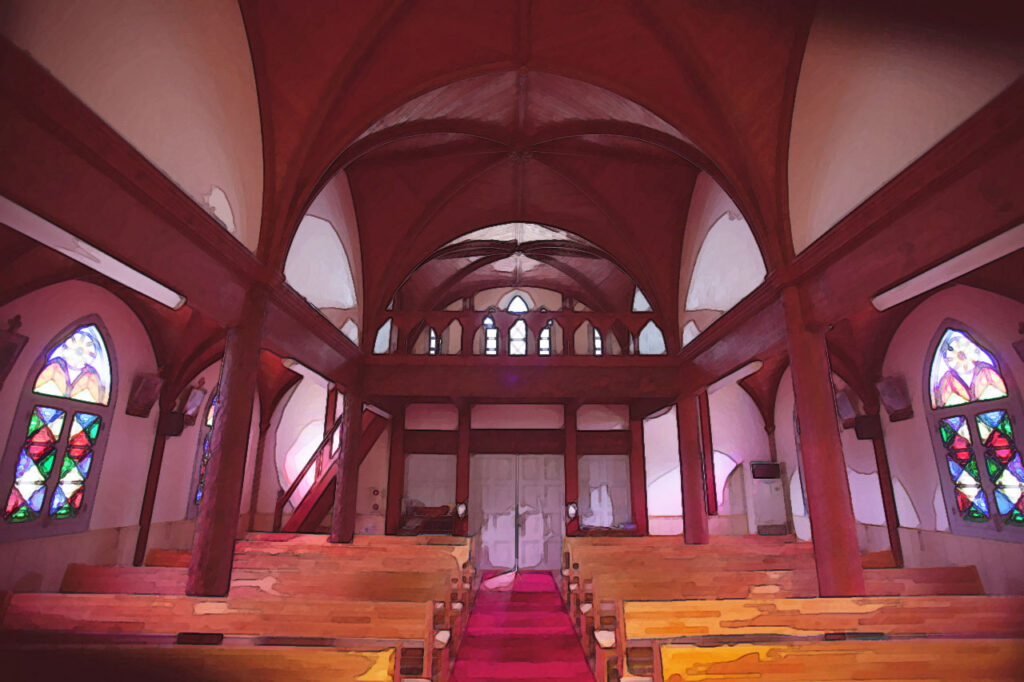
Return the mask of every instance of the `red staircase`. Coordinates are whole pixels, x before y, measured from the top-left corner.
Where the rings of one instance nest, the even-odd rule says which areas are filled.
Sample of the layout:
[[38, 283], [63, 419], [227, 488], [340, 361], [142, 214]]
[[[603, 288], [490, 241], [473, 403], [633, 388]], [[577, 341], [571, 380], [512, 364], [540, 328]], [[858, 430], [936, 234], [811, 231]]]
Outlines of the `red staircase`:
[[[341, 455], [340, 448], [343, 441], [341, 435], [343, 416], [337, 419], [288, 489], [279, 498], [275, 509], [274, 522], [274, 532], [309, 533], [318, 529], [334, 504], [337, 478], [337, 458]], [[388, 424], [388, 420], [369, 410], [364, 410], [362, 416], [362, 433], [357, 457], [360, 465]], [[300, 483], [312, 469], [315, 476], [314, 483], [298, 503], [293, 514], [281, 527], [284, 508], [296, 495]]]

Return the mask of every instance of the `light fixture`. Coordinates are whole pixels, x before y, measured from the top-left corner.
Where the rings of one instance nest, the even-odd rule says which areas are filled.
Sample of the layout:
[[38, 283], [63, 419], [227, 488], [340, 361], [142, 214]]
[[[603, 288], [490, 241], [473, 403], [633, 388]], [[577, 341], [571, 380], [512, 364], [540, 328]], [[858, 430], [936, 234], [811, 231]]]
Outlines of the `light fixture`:
[[928, 270], [872, 298], [871, 303], [878, 311], [883, 311], [948, 282], [1024, 247], [1024, 224], [1020, 224], [974, 247], [963, 252]]
[[4, 197], [0, 197], [0, 222], [50, 248], [172, 309], [179, 309], [187, 301], [183, 296], [46, 220]]
[[913, 408], [905, 379], [901, 375], [881, 378], [876, 385], [880, 399], [889, 416], [890, 423], [910, 419], [913, 415]]
[[467, 509], [467, 504], [459, 502], [456, 506], [456, 514], [459, 519], [462, 519], [466, 517]]
[[578, 511], [578, 506], [576, 502], [572, 502], [566, 505], [566, 513], [567, 517], [570, 521], [576, 518]]

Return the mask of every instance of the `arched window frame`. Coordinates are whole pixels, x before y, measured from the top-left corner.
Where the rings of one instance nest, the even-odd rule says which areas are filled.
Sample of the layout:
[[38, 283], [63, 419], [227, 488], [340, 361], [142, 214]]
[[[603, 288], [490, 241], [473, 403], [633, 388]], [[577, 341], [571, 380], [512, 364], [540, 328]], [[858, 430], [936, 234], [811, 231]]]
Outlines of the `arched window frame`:
[[592, 326], [592, 347], [594, 356], [603, 356], [604, 352], [603, 345], [603, 336], [600, 331], [596, 326]]
[[[46, 482], [46, 490], [39, 517], [30, 521], [18, 522], [0, 521], [0, 540], [15, 540], [82, 532], [88, 529], [100, 478], [108, 438], [115, 420], [118, 383], [118, 364], [112, 336], [100, 317], [96, 315], [88, 315], [66, 326], [44, 345], [25, 378], [3, 456], [0, 460], [0, 485], [2, 489], [4, 509], [16, 477], [15, 470], [35, 408], [39, 406], [61, 409], [65, 414], [61, 431], [58, 435], [54, 462]], [[35, 383], [50, 354], [79, 328], [94, 325], [102, 337], [110, 365], [110, 382], [107, 405], [35, 393]], [[60, 479], [63, 461], [67, 454], [71, 425], [77, 413], [96, 414], [100, 420], [100, 427], [92, 448], [92, 456], [80, 510], [73, 518], [52, 518], [49, 514], [54, 492]]]
[[549, 319], [545, 324], [540, 331], [538, 339], [538, 356], [550, 356], [552, 353], [552, 334], [553, 320]]
[[488, 356], [498, 356], [499, 336], [496, 324], [493, 315], [489, 314], [484, 318], [482, 323], [484, 331], [484, 354]]
[[439, 355], [440, 353], [441, 340], [436, 330], [432, 326], [428, 330], [428, 343], [427, 354], [433, 356]]
[[[1009, 417], [1017, 449], [1020, 450], [1021, 435], [1020, 430], [1021, 401], [1017, 387], [997, 346], [981, 335], [973, 327], [955, 319], [947, 318], [939, 326], [928, 345], [923, 374], [923, 407], [926, 414], [925, 418], [938, 468], [939, 482], [950, 530], [956, 534], [1008, 541], [1024, 542], [1024, 527], [1003, 524], [999, 514], [994, 493], [995, 487], [987, 472], [985, 449], [978, 429], [977, 418], [980, 414], [997, 410], [1005, 410]], [[975, 401], [953, 406], [933, 408], [931, 400], [931, 369], [941, 341], [949, 329], [962, 332], [981, 349], [991, 355], [997, 364], [996, 368], [1005, 384], [1007, 396], [1001, 398]], [[965, 520], [957, 509], [956, 491], [947, 461], [947, 449], [942, 440], [939, 426], [942, 420], [954, 416], [966, 416], [970, 436], [972, 456], [977, 466], [982, 490], [985, 494], [989, 515], [988, 520], [975, 522]]]
[[201, 478], [205, 478], [204, 456], [208, 451], [212, 457], [212, 437], [217, 413], [223, 406], [220, 400], [220, 384], [218, 383], [211, 392], [197, 421], [199, 425], [196, 454], [187, 503], [186, 518], [191, 519], [197, 518], [201, 500], [197, 502], [196, 498]]
[[508, 354], [511, 356], [523, 356], [527, 355], [528, 349], [529, 328], [525, 320], [521, 317], [509, 327], [508, 336]]

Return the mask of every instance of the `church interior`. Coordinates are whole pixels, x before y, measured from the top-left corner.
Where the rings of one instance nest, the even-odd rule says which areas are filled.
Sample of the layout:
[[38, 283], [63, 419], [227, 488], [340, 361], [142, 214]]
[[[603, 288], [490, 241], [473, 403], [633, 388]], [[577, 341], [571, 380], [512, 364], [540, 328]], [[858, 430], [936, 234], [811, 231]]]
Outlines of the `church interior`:
[[1024, 679], [1024, 391], [1024, 6], [1015, 1], [381, 0], [0, 0], [0, 664], [5, 679], [296, 680], [574, 681]]

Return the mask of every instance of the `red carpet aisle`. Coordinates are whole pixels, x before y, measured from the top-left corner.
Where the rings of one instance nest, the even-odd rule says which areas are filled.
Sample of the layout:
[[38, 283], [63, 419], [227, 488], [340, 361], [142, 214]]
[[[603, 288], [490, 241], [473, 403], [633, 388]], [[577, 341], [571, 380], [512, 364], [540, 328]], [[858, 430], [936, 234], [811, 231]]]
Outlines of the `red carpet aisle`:
[[590, 682], [594, 681], [551, 574], [542, 572], [518, 573], [510, 586], [490, 589], [482, 585], [476, 597], [454, 670], [454, 682], [475, 682], [487, 680], [516, 680], [536, 682]]

